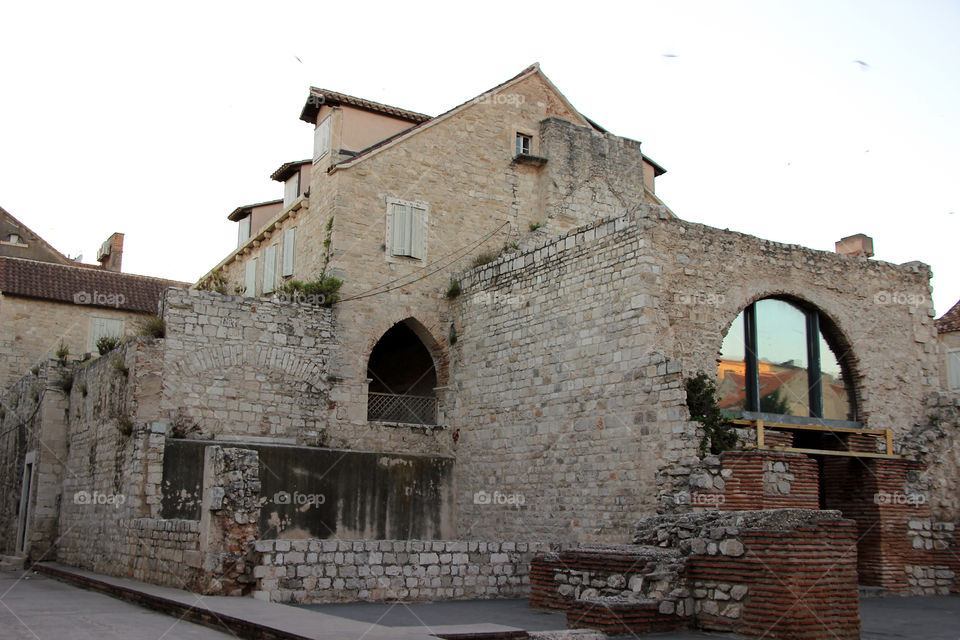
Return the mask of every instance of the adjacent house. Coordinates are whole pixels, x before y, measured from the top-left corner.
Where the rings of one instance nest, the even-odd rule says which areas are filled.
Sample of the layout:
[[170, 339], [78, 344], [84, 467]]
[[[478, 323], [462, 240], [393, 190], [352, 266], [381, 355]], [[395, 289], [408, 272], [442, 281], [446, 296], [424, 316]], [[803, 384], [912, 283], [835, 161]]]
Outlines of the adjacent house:
[[960, 392], [960, 300], [955, 305], [935, 322], [943, 355], [942, 372], [942, 384], [944, 389], [951, 392]]
[[75, 357], [88, 353], [97, 354], [97, 341], [103, 337], [122, 337], [136, 332], [136, 323], [147, 315], [156, 315], [161, 294], [166, 288], [187, 286], [181, 282], [120, 272], [123, 246], [123, 234], [114, 233], [100, 249], [100, 266], [81, 264], [59, 253], [37, 235], [5, 211], [0, 211], [0, 224], [7, 240], [0, 243], [0, 387], [5, 387], [27, 373], [44, 358], [52, 357], [59, 349], [66, 349]]

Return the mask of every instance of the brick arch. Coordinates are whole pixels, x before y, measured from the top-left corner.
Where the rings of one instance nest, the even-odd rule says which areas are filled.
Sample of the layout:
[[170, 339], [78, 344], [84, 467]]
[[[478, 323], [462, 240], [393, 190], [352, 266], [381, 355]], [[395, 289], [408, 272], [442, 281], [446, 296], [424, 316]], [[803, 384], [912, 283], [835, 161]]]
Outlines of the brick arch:
[[757, 290], [752, 295], [744, 297], [737, 302], [736, 310], [725, 318], [715, 352], [720, 353], [723, 341], [726, 337], [733, 323], [746, 307], [760, 300], [768, 298], [776, 298], [788, 301], [804, 309], [817, 311], [821, 319], [820, 328], [828, 344], [837, 356], [845, 383], [852, 392], [852, 403], [857, 419], [862, 420], [865, 414], [861, 399], [864, 395], [864, 375], [861, 370], [860, 363], [848, 334], [841, 326], [836, 314], [830, 311], [826, 302], [821, 300], [816, 300], [817, 296], [807, 296], [779, 288], [770, 288]]
[[261, 370], [265, 369], [277, 372], [281, 377], [290, 381], [305, 383], [316, 391], [326, 391], [328, 386], [324, 378], [324, 371], [318, 362], [292, 354], [287, 350], [255, 344], [247, 345], [226, 345], [201, 348], [174, 363], [174, 372], [184, 377], [195, 377], [213, 370], [252, 366]]
[[442, 335], [439, 326], [433, 323], [427, 324], [412, 316], [384, 321], [377, 324], [377, 333], [368, 339], [365, 349], [362, 355], [362, 361], [365, 371], [374, 347], [388, 330], [398, 324], [404, 324], [414, 332], [421, 341], [431, 355], [436, 373], [438, 387], [446, 386], [449, 381], [449, 361], [445, 344], [434, 336]]

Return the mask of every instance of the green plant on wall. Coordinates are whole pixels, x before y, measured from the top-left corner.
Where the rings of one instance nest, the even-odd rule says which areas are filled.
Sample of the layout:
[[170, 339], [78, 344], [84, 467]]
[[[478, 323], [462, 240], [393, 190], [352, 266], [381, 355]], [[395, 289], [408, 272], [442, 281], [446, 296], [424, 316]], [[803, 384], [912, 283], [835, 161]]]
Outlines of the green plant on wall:
[[69, 354], [69, 350], [62, 342], [59, 347], [54, 354], [61, 365], [65, 365]]
[[685, 379], [685, 386], [687, 397], [687, 404], [692, 420], [699, 422], [703, 427], [705, 434], [700, 444], [700, 450], [701, 456], [706, 456], [708, 449], [711, 454], [718, 454], [724, 451], [733, 449], [737, 443], [737, 435], [733, 425], [730, 421], [723, 417], [718, 406], [716, 395], [716, 386], [712, 378], [701, 372], [695, 376]]
[[332, 248], [332, 232], [334, 220], [332, 216], [326, 226], [326, 234], [323, 242], [324, 250], [324, 256], [320, 275], [318, 279], [308, 282], [292, 279], [288, 281], [279, 287], [280, 291], [289, 295], [293, 301], [302, 301], [307, 302], [314, 301], [318, 304], [328, 307], [339, 301], [340, 297], [338, 292], [343, 284], [342, 280], [325, 275], [331, 258]]
[[221, 267], [204, 277], [197, 283], [196, 288], [202, 291], [213, 291], [222, 294], [226, 294], [228, 282]]

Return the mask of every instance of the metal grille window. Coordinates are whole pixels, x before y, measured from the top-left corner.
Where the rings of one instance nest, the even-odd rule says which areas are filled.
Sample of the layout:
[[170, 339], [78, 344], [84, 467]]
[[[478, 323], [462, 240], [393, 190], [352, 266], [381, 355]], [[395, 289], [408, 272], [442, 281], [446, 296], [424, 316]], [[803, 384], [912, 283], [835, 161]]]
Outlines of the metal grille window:
[[437, 425], [437, 401], [436, 397], [391, 394], [370, 392], [368, 399], [368, 420], [429, 425]]

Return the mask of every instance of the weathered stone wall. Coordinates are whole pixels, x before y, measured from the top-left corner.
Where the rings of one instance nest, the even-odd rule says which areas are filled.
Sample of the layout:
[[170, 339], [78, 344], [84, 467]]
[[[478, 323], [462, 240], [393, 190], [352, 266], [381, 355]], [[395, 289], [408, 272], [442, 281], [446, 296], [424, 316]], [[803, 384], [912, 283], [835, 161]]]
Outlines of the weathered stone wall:
[[91, 344], [94, 318], [104, 318], [123, 321], [124, 334], [136, 334], [136, 324], [144, 318], [144, 314], [86, 305], [61, 303], [3, 294], [0, 298], [0, 388], [4, 388], [15, 382], [43, 360], [53, 356], [61, 344], [69, 350], [72, 359], [87, 352], [96, 353], [95, 345]]
[[256, 580], [255, 597], [276, 602], [294, 603], [369, 601], [420, 601], [486, 598], [518, 598], [529, 596], [529, 564], [534, 555], [548, 546], [540, 543], [486, 542], [478, 541], [367, 540], [259, 540], [254, 545], [253, 575]]
[[[745, 305], [766, 295], [785, 295], [815, 305], [834, 323], [837, 341], [850, 347], [846, 358], [856, 383], [860, 418], [874, 428], [892, 428], [898, 442], [923, 412], [922, 398], [939, 383], [929, 294], [929, 269], [915, 264], [901, 266], [785, 245], [677, 220], [660, 208], [644, 205], [628, 215], [578, 229], [533, 250], [505, 256], [462, 277], [463, 293], [455, 303], [455, 329], [459, 340], [451, 352], [451, 370], [457, 390], [455, 408], [448, 408], [451, 423], [460, 428], [458, 483], [461, 528], [518, 535], [525, 530], [557, 539], [616, 541], [629, 533], [629, 515], [655, 511], [662, 498], [689, 491], [689, 473], [700, 466], [696, 449], [702, 432], [688, 420], [681, 377], [703, 371], [713, 374], [725, 331]], [[492, 488], [525, 495], [521, 510], [493, 510], [473, 503], [473, 493]], [[888, 293], [920, 291], [913, 304], [900, 304]]]
[[[0, 553], [11, 554], [21, 551], [35, 560], [42, 558], [56, 538], [62, 473], [66, 447], [64, 417], [68, 403], [63, 389], [69, 385], [70, 370], [53, 359], [40, 363], [35, 370], [0, 392], [0, 526]], [[24, 469], [29, 462], [32, 471], [28, 480], [29, 491], [24, 491]]]
[[172, 434], [189, 438], [316, 445], [324, 443], [330, 405], [328, 364], [335, 347], [331, 310], [315, 306], [194, 291], [170, 289], [162, 302], [162, 313], [168, 327], [163, 352], [163, 413], [173, 424]]

